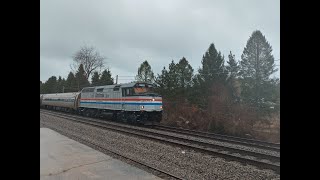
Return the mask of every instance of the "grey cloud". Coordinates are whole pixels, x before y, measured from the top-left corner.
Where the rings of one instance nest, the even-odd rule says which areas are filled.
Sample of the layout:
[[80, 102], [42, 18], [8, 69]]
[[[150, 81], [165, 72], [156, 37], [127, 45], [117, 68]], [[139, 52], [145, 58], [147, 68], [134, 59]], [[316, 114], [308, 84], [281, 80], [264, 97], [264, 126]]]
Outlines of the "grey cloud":
[[107, 57], [106, 61], [111, 70], [113, 75], [134, 76], [138, 67], [144, 59], [149, 61], [155, 73], [160, 73], [163, 67], [168, 65], [173, 58], [176, 62], [183, 56], [187, 58], [196, 71], [201, 64], [201, 57], [213, 41], [226, 58], [230, 50], [234, 53], [239, 60], [246, 42], [253, 31], [257, 29], [261, 30], [274, 49], [273, 53], [276, 59], [280, 59], [280, 5], [279, 1], [234, 0], [224, 1], [209, 0], [205, 1], [181, 0], [124, 0], [110, 1], [98, 0], [94, 1], [88, 0], [53, 0], [51, 1], [41, 1], [40, 10], [40, 46], [41, 80], [45, 80], [52, 75], [64, 75], [72, 62], [71, 57], [82, 45], [86, 44], [95, 46], [101, 54]]

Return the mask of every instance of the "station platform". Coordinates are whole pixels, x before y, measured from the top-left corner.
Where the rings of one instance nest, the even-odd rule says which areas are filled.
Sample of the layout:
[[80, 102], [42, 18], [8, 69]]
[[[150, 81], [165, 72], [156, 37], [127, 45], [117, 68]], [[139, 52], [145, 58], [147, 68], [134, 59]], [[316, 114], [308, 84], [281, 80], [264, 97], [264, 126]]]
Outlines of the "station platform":
[[40, 128], [40, 179], [43, 180], [82, 180], [92, 179], [99, 180], [159, 180], [162, 179], [142, 170], [120, 161], [102, 153], [62, 135], [48, 128]]

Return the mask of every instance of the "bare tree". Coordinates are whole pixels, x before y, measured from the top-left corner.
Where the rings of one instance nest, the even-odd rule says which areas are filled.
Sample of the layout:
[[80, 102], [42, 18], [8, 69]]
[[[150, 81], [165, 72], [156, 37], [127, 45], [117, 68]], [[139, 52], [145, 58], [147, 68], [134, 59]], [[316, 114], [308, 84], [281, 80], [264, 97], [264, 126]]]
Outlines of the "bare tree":
[[95, 49], [94, 47], [85, 45], [86, 46], [82, 46], [81, 49], [74, 54], [73, 59], [74, 62], [71, 67], [74, 71], [75, 70], [80, 66], [81, 63], [83, 66], [85, 71], [85, 75], [88, 80], [92, 72], [98, 70], [100, 71], [102, 67], [103, 69], [105, 62], [104, 64], [105, 57], [101, 56]]

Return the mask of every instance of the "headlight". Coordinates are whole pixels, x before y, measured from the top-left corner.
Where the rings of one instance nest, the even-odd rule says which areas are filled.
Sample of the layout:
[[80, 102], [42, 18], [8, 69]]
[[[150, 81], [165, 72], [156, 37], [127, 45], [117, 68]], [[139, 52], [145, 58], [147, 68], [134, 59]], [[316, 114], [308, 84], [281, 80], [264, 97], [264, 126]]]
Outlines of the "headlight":
[[160, 106], [160, 109], [162, 109], [162, 106]]
[[144, 106], [142, 104], [141, 109], [144, 109]]
[[153, 101], [155, 101], [154, 97], [152, 100]]

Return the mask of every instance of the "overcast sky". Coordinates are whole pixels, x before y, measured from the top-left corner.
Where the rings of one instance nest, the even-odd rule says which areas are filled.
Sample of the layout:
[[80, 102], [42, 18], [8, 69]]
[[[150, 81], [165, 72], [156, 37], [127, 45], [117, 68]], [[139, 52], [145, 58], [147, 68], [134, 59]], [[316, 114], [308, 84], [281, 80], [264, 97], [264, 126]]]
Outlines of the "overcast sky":
[[[226, 61], [230, 50], [234, 53], [238, 61], [248, 40], [254, 30], [260, 30], [273, 48], [273, 54], [276, 60], [280, 59], [280, 0], [274, 0], [155, 0], [40, 0], [40, 80], [44, 82], [51, 76], [61, 76], [66, 78], [69, 72], [73, 54], [85, 44], [95, 47], [106, 58], [106, 66], [110, 68], [112, 76], [119, 75], [119, 82], [129, 82], [137, 73], [138, 66], [147, 59], [155, 74], [160, 73], [163, 67], [168, 65], [173, 59], [177, 63], [184, 55], [196, 72], [201, 65], [202, 56], [208, 48], [210, 43], [214, 43], [217, 50], [222, 52]], [[279, 77], [279, 71], [275, 74]], [[275, 62], [279, 64], [280, 60]]]

